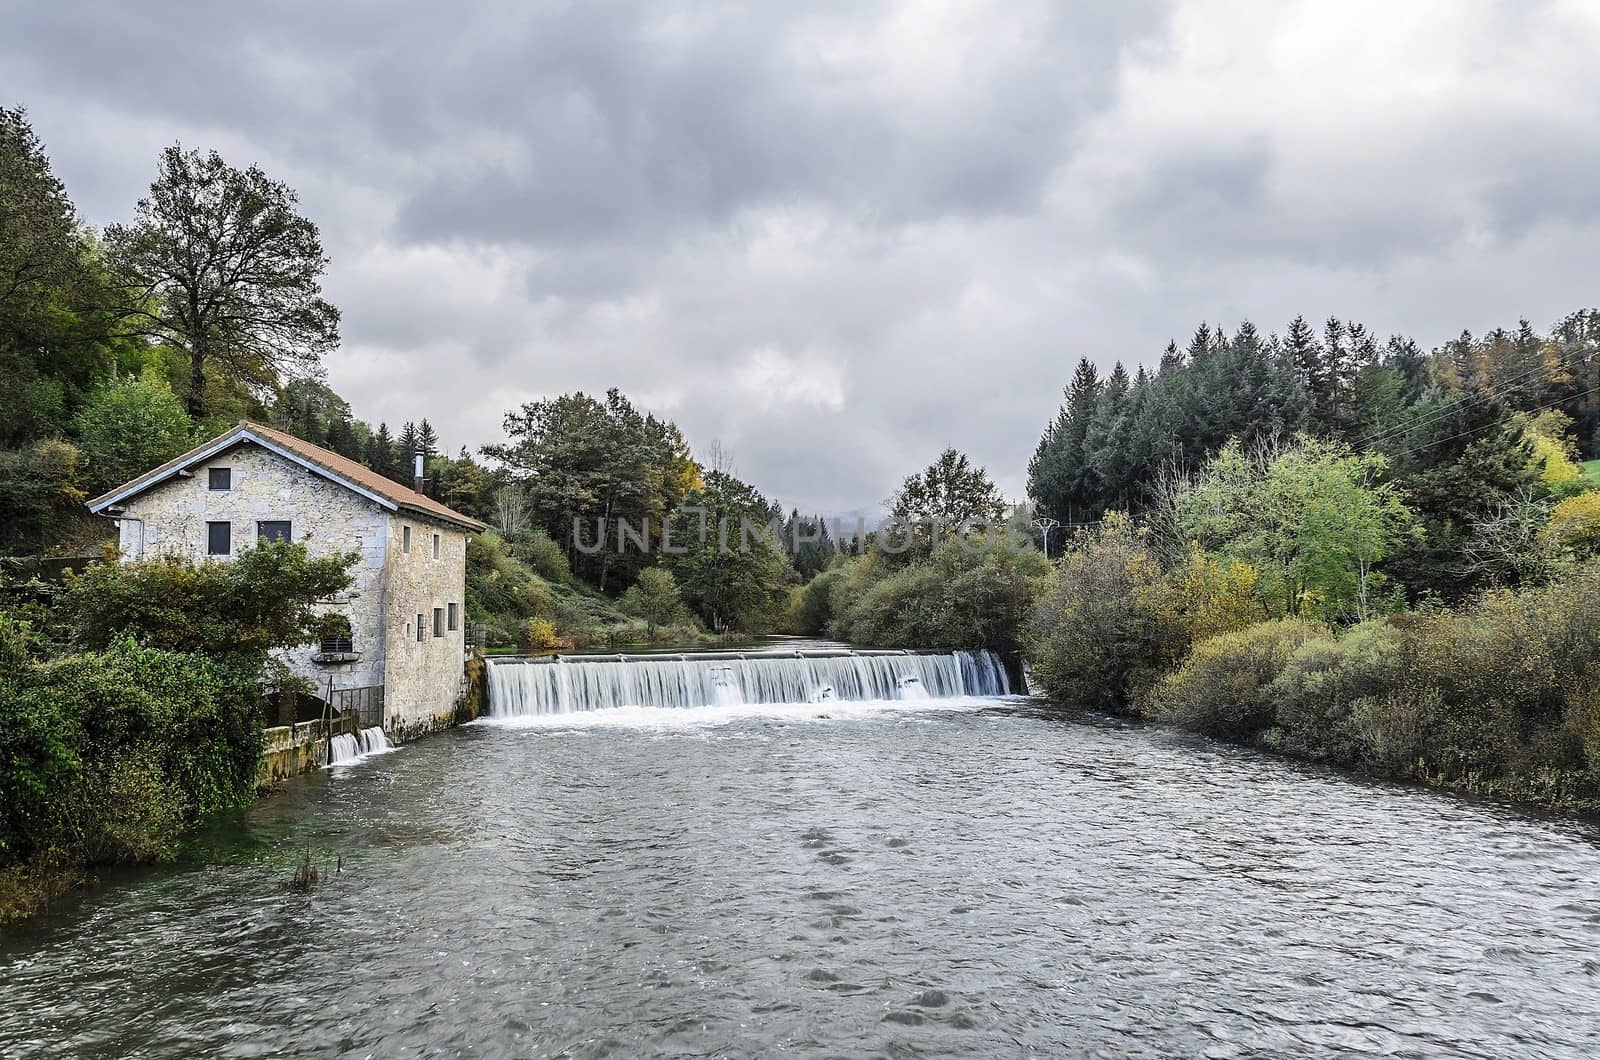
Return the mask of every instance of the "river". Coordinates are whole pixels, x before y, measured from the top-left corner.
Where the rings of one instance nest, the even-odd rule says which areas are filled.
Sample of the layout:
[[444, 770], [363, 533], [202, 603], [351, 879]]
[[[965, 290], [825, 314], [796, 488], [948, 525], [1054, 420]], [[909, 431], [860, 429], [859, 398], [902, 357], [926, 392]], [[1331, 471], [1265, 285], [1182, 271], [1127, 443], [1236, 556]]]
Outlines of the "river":
[[[628, 710], [467, 726], [359, 764], [300, 779], [208, 834], [186, 864], [119, 878], [0, 941], [0, 1057], [81, 1057], [1190, 1056], [1581, 1057], [1600, 1048], [1600, 847], [1595, 826], [1339, 776], [1156, 728], [1061, 716], [1025, 701], [959, 699], [916, 704]], [[314, 850], [325, 880], [308, 895], [286, 885], [304, 850]]]

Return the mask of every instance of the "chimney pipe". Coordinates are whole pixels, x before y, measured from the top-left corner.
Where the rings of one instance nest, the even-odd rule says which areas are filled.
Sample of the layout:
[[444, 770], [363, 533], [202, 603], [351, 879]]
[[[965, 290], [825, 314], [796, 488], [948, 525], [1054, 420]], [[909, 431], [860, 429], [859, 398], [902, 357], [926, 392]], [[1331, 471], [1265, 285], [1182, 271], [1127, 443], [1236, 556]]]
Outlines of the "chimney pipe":
[[422, 492], [424, 477], [424, 455], [420, 452], [413, 455], [414, 463], [414, 489], [418, 492]]

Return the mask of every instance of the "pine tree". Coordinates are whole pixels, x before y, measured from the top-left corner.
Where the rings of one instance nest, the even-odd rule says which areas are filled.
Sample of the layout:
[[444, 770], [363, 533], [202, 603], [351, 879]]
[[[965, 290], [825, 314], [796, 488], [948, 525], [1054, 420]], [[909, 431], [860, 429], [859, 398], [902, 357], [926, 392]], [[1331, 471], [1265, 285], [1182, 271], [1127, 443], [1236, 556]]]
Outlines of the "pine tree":
[[327, 446], [339, 455], [359, 460], [363, 453], [352, 422], [346, 416], [332, 420], [329, 426]]
[[403, 424], [396, 444], [398, 463], [395, 474], [390, 475], [398, 481], [409, 485], [413, 481], [416, 455], [420, 452], [418, 429], [414, 423], [409, 421]]
[[365, 464], [374, 471], [390, 479], [398, 479], [397, 470], [398, 461], [395, 442], [385, 422], [380, 422], [379, 426], [368, 441]]
[[1306, 391], [1313, 403], [1317, 403], [1319, 396], [1326, 391], [1326, 367], [1323, 357], [1323, 350], [1315, 334], [1302, 316], [1297, 316], [1291, 322], [1283, 343], [1286, 356], [1297, 380]]
[[416, 427], [416, 451], [428, 459], [439, 455], [439, 441], [437, 433], [425, 417]]

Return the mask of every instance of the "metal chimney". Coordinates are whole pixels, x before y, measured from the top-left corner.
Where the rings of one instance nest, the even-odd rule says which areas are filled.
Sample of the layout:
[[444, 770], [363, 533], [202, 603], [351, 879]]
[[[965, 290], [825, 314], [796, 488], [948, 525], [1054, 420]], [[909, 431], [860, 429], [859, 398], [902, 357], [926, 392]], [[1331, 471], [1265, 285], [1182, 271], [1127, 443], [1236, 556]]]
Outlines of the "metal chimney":
[[414, 472], [413, 481], [414, 489], [418, 492], [422, 492], [424, 477], [424, 455], [420, 452], [413, 455], [414, 464], [413, 471]]

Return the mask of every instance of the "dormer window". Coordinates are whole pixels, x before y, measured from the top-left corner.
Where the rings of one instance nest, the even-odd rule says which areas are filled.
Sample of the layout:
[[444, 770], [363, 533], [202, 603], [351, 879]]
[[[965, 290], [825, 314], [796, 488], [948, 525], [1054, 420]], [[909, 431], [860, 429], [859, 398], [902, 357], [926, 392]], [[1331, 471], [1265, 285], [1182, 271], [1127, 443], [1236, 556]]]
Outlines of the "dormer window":
[[210, 491], [231, 491], [231, 468], [221, 467], [213, 467], [208, 470], [208, 486]]

